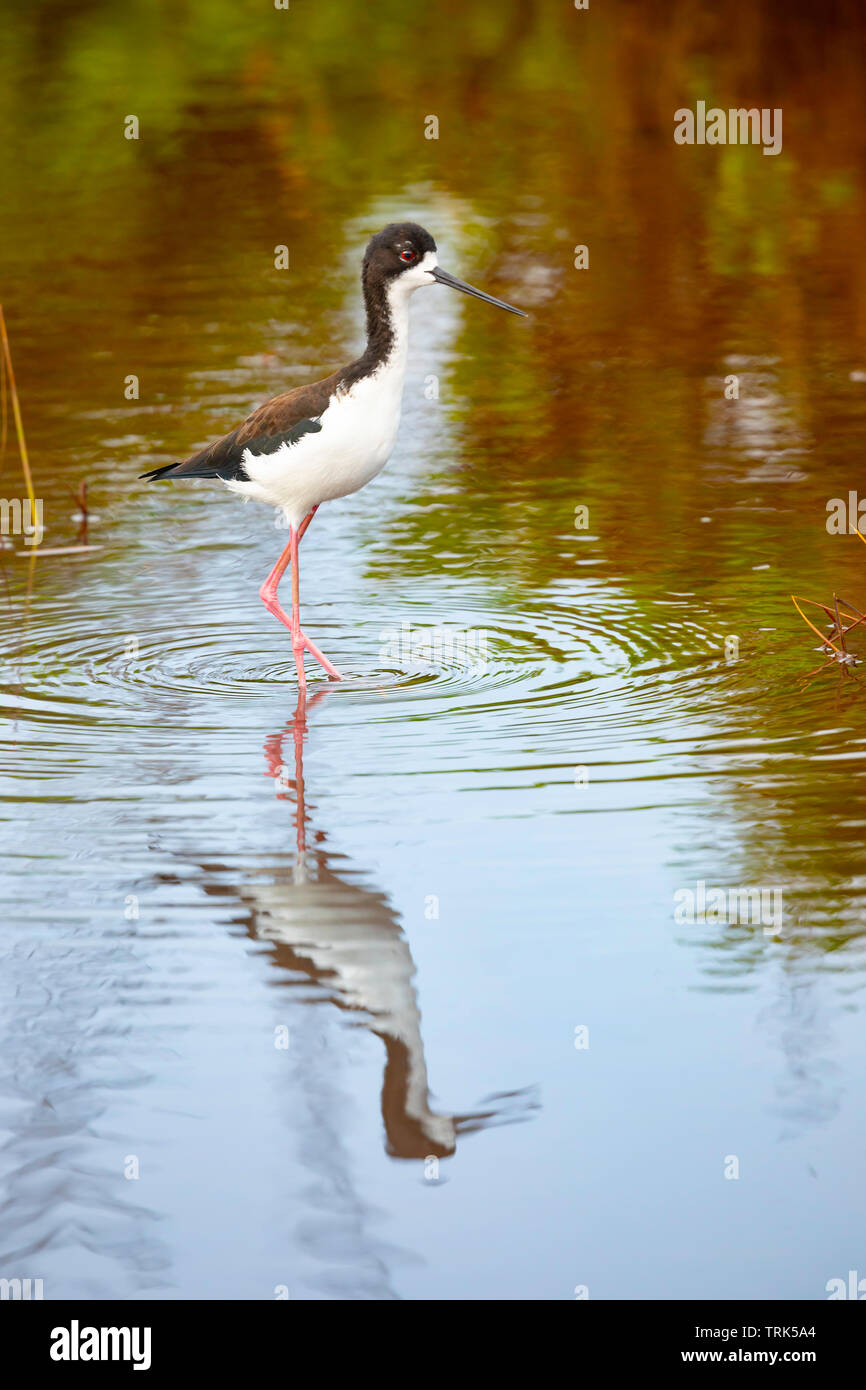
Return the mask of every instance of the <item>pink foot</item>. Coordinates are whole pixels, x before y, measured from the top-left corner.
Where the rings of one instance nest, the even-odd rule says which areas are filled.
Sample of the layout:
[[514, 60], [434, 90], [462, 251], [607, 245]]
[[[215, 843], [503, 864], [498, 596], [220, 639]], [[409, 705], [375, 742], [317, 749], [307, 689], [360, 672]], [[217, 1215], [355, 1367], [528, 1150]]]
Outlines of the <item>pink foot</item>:
[[342, 680], [342, 676], [333, 665], [320, 651], [302, 631], [300, 634], [303, 645], [333, 679]]
[[277, 598], [275, 589], [269, 589], [265, 584], [260, 590], [260, 598], [270, 612], [289, 629], [292, 635], [292, 644], [298, 674], [299, 684], [306, 685], [303, 664], [303, 653], [306, 648], [333, 679], [341, 680], [342, 676], [332, 664], [300, 629], [294, 630], [291, 619], [282, 608]]

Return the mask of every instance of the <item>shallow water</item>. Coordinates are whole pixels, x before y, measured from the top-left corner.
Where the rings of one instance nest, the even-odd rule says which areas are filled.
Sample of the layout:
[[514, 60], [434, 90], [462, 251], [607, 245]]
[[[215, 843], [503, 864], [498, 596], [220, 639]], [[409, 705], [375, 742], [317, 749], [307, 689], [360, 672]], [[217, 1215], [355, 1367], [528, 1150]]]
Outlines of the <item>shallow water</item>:
[[[42, 1277], [47, 1297], [221, 1298], [544, 1298], [809, 1297], [862, 1263], [864, 893], [863, 668], [827, 664], [789, 595], [866, 604], [866, 552], [857, 536], [827, 534], [827, 502], [858, 487], [866, 422], [861, 64], [843, 32], [818, 44], [808, 12], [728, 29], [686, 3], [667, 7], [663, 64], [655, 7], [625, 7], [627, 22], [523, 3], [487, 9], [454, 48], [437, 28], [422, 52], [402, 8], [384, 5], [378, 22], [330, 2], [286, 17], [239, 5], [221, 28], [196, 5], [165, 31], [143, 4], [16, 16], [4, 47], [2, 295], [49, 547], [75, 542], [73, 490], [88, 480], [95, 551], [35, 558], [20, 535], [0, 555], [3, 567], [0, 1277]], [[299, 704], [288, 635], [258, 603], [257, 589], [287, 537], [270, 515], [207, 484], [144, 486], [136, 476], [225, 432], [257, 402], [350, 359], [361, 327], [356, 265], [368, 233], [407, 214], [432, 228], [445, 266], [532, 312], [526, 323], [440, 289], [417, 295], [403, 422], [392, 463], [369, 489], [320, 510], [302, 546], [303, 625], [346, 676], [334, 686], [311, 668], [308, 700]], [[674, 147], [671, 114], [703, 82], [736, 104], [786, 105], [785, 153]], [[765, 889], [767, 921], [683, 923], [675, 905], [699, 885]], [[21, 495], [12, 438], [2, 468], [7, 497]], [[139, 111], [141, 140], [123, 141], [122, 120]], [[590, 245], [590, 271], [573, 269], [574, 244]], [[424, 141], [426, 112], [439, 112], [440, 140]], [[279, 244], [290, 247], [290, 271], [272, 268]]]

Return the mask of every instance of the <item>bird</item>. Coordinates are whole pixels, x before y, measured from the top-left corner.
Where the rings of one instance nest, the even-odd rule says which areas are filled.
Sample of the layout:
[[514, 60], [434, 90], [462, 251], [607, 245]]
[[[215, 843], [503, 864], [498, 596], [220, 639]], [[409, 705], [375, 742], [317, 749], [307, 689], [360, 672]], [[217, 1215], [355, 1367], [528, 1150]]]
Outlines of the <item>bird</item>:
[[[258, 407], [235, 429], [187, 459], [153, 469], [139, 476], [144, 480], [199, 478], [220, 479], [232, 492], [282, 510], [290, 539], [258, 592], [267, 609], [289, 629], [299, 688], [306, 688], [304, 655], [307, 651], [335, 681], [343, 677], [300, 627], [299, 544], [321, 503], [355, 493], [379, 474], [391, 455], [400, 418], [408, 345], [409, 301], [418, 288], [441, 284], [524, 318], [527, 313], [455, 277], [439, 265], [435, 239], [426, 229], [411, 221], [390, 223], [370, 239], [363, 255], [361, 278], [366, 314], [366, 347], [358, 358], [320, 381], [284, 392]], [[284, 611], [278, 597], [279, 583], [291, 565], [291, 616]]]

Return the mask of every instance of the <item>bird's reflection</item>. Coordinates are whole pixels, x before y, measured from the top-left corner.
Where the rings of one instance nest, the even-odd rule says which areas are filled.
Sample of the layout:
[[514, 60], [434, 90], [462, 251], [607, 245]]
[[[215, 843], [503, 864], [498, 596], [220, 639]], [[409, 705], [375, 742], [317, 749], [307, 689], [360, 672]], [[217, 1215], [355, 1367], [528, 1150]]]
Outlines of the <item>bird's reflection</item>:
[[[330, 692], [321, 690], [310, 702], [302, 690], [294, 717], [265, 743], [268, 775], [274, 778], [278, 797], [294, 802], [298, 854], [292, 867], [269, 868], [266, 880], [246, 884], [242, 894], [253, 911], [249, 923], [252, 936], [273, 946], [277, 964], [293, 972], [303, 972], [323, 990], [325, 997], [341, 1008], [359, 1012], [385, 1046], [385, 1066], [381, 1100], [387, 1150], [394, 1157], [405, 1159], [449, 1156], [455, 1152], [458, 1135], [494, 1124], [527, 1118], [535, 1104], [531, 1091], [505, 1092], [488, 1098], [476, 1113], [460, 1115], [438, 1113], [431, 1108], [419, 1006], [414, 986], [415, 965], [404, 932], [385, 894], [359, 882], [358, 875], [328, 849], [321, 829], [312, 834], [302, 765], [308, 713]], [[285, 763], [292, 737], [293, 766]]]

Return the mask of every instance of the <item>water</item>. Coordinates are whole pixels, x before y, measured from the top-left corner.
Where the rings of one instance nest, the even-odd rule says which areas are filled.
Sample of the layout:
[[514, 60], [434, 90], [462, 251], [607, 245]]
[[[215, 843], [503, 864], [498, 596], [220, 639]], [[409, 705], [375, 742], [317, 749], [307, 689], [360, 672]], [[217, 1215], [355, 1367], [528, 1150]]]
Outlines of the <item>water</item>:
[[[866, 413], [858, 60], [841, 31], [818, 60], [806, 10], [738, 41], [684, 3], [660, 71], [651, 6], [628, 23], [521, 4], [492, 7], [455, 49], [438, 28], [423, 47], [396, 5], [371, 18], [330, 2], [286, 16], [235, 6], [231, 22], [165, 29], [145, 2], [122, 13], [91, 6], [61, 24], [39, 11], [6, 21], [1, 286], [48, 547], [75, 543], [74, 490], [88, 480], [94, 551], [37, 557], [15, 536], [3, 559], [1, 1276], [43, 1278], [46, 1297], [409, 1299], [594, 1298], [825, 1297], [825, 1283], [863, 1265], [864, 941], [862, 668], [828, 664], [789, 595], [866, 605], [866, 552], [857, 536], [827, 534], [827, 502], [858, 487]], [[319, 512], [302, 546], [303, 626], [347, 677], [333, 687], [311, 665], [308, 701], [299, 704], [288, 635], [259, 604], [256, 591], [286, 539], [269, 514], [206, 484], [143, 486], [136, 476], [225, 432], [257, 402], [351, 358], [361, 326], [356, 264], [368, 232], [400, 215], [432, 228], [445, 266], [532, 312], [527, 324], [438, 288], [416, 296], [404, 416], [395, 456], [375, 485]], [[792, 108], [783, 156], [673, 146], [672, 113], [697, 78], [749, 104], [753, 71], [770, 106], [783, 79]], [[782, 894], [780, 922], [679, 922], [674, 907], [699, 885]], [[2, 470], [6, 496], [21, 496], [12, 436]], [[123, 117], [138, 110], [142, 138], [123, 140]], [[573, 269], [574, 245], [590, 246], [590, 271]], [[424, 141], [427, 112], [439, 113], [440, 140]], [[291, 271], [273, 269], [274, 246], [285, 244]]]

